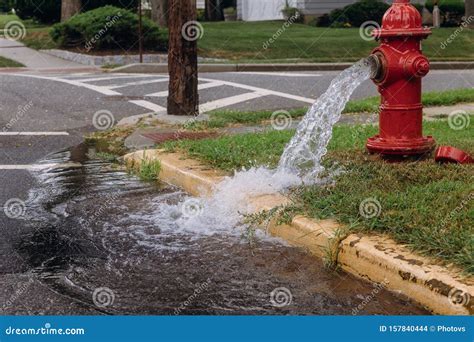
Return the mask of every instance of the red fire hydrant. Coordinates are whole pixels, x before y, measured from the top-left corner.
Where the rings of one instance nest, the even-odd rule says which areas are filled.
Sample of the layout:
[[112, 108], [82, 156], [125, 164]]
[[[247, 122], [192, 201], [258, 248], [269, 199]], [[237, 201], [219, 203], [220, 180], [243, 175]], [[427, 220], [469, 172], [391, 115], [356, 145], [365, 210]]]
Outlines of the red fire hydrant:
[[384, 15], [381, 28], [373, 30], [372, 35], [382, 43], [372, 51], [371, 59], [376, 64], [372, 77], [373, 81], [377, 84], [381, 99], [379, 122], [379, 134], [368, 139], [366, 147], [372, 153], [397, 156], [420, 155], [430, 151], [435, 147], [435, 141], [431, 136], [423, 137], [422, 132], [422, 125], [421, 80], [429, 71], [429, 61], [421, 52], [421, 41], [431, 34], [430, 28], [422, 27], [422, 18], [417, 9], [409, 3], [409, 0], [394, 0], [393, 4]]

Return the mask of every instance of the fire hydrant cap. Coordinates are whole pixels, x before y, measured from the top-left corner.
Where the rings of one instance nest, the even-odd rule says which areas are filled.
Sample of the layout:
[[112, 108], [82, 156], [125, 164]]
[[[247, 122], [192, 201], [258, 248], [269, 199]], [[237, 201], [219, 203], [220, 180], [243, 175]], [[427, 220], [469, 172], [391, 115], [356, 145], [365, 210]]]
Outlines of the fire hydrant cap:
[[382, 20], [382, 27], [374, 30], [372, 34], [377, 38], [390, 37], [413, 36], [417, 36], [425, 38], [432, 33], [428, 27], [422, 27], [422, 17], [418, 10], [406, 0], [395, 0], [392, 6], [386, 12]]
[[441, 146], [436, 150], [435, 157], [435, 161], [442, 163], [452, 163], [467, 164], [474, 163], [474, 159], [470, 157], [467, 153], [461, 150], [451, 146]]

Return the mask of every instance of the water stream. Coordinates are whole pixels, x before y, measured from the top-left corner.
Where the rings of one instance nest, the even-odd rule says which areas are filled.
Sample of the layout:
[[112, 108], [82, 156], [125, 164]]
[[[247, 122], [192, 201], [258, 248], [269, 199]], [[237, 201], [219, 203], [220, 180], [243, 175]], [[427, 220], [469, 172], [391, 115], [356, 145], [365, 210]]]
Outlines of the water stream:
[[285, 149], [276, 170], [272, 170], [266, 167], [255, 167], [248, 170], [236, 171], [232, 177], [228, 177], [217, 186], [213, 196], [209, 198], [200, 198], [196, 205], [200, 214], [189, 218], [185, 218], [180, 222], [181, 226], [201, 231], [210, 229], [215, 230], [229, 230], [229, 227], [238, 227], [243, 214], [253, 213], [253, 208], [248, 202], [248, 197], [271, 193], [283, 192], [289, 188], [303, 183], [310, 184], [318, 182], [318, 174], [324, 169], [321, 165], [321, 159], [327, 152], [327, 147], [332, 135], [332, 128], [340, 118], [341, 113], [354, 90], [364, 81], [370, 77], [371, 65], [368, 59], [363, 59], [336, 76], [327, 89], [310, 108], [299, 125], [295, 134]]
[[321, 165], [321, 159], [327, 152], [327, 147], [332, 136], [332, 130], [334, 125], [339, 121], [342, 112], [351, 95], [359, 85], [370, 77], [371, 71], [371, 65], [367, 59], [362, 59], [351, 67], [343, 71], [333, 80], [325, 93], [320, 96], [317, 100], [310, 108], [299, 125], [296, 133], [286, 147], [282, 155], [278, 166], [278, 170], [293, 174], [297, 174], [307, 181], [312, 182], [323, 169]]

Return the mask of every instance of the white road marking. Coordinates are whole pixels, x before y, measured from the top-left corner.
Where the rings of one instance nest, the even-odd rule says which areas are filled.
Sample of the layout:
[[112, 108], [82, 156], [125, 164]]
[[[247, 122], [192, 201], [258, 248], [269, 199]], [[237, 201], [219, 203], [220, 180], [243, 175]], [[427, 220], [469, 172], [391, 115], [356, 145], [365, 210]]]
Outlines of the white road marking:
[[[208, 89], [221, 86], [224, 85], [222, 82], [218, 81], [214, 82], [211, 82], [203, 84], [198, 85], [198, 90]], [[146, 96], [151, 97], [167, 97], [168, 95], [168, 90], [164, 91], [163, 91], [146, 95]]]
[[19, 170], [38, 171], [47, 169], [58, 168], [80, 167], [82, 165], [78, 163], [51, 163], [49, 164], [20, 164], [4, 165], [0, 165], [0, 170]]
[[166, 111], [166, 108], [163, 107], [157, 104], [144, 100], [130, 100], [129, 102], [155, 112]]
[[129, 78], [134, 78], [157, 77], [153, 75], [142, 74], [138, 75], [133, 74], [135, 75], [118, 76], [110, 77], [99, 77], [91, 78], [79, 79], [75, 79], [76, 81], [85, 82], [90, 82], [106, 80], [124, 79]]
[[87, 89], [95, 91], [104, 95], [109, 95], [107, 96], [116, 95], [121, 95], [123, 94], [108, 89], [105, 87], [93, 85], [85, 83], [84, 83], [74, 80], [63, 79], [58, 77], [51, 77], [35, 75], [23, 74], [8, 74], [11, 75], [21, 77], [29, 77], [39, 79], [49, 80], [68, 84], [73, 85], [78, 87], [82, 87]]
[[233, 82], [219, 80], [204, 78], [201, 77], [200, 80], [203, 81], [208, 81], [210, 82], [217, 81], [229, 86], [240, 88], [253, 91], [258, 92], [262, 94], [262, 96], [267, 95], [272, 95], [292, 99], [297, 101], [304, 102], [312, 104], [315, 102], [315, 99], [308, 98], [290, 94], [261, 88], [247, 85]]
[[202, 114], [213, 110], [243, 102], [254, 99], [259, 98], [266, 95], [259, 92], [248, 93], [242, 94], [213, 101], [202, 104], [199, 107], [199, 112]]
[[156, 83], [164, 82], [168, 82], [168, 79], [166, 78], [161, 78], [163, 79], [158, 79], [141, 81], [126, 83], [119, 85], [117, 85], [107, 86], [108, 89], [114, 89], [131, 86], [142, 85]]
[[70, 134], [67, 132], [0, 132], [0, 136], [67, 136]]
[[273, 76], [290, 77], [319, 77], [323, 75], [319, 74], [309, 74], [297, 73], [277, 72], [231, 72], [234, 74], [238, 74], [257, 75]]

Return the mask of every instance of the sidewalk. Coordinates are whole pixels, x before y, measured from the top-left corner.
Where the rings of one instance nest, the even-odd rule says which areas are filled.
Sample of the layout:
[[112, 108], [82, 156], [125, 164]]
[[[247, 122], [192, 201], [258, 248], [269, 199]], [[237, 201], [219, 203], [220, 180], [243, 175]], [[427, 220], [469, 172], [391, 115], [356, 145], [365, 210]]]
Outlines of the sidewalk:
[[[58, 58], [32, 49], [25, 46], [20, 42], [8, 40], [0, 37], [0, 55], [23, 64], [26, 68], [35, 70], [48, 69], [54, 69], [58, 71], [66, 69], [66, 70], [73, 69], [83, 69], [87, 66], [78, 63]], [[96, 70], [96, 68], [89, 67], [87, 68]]]

